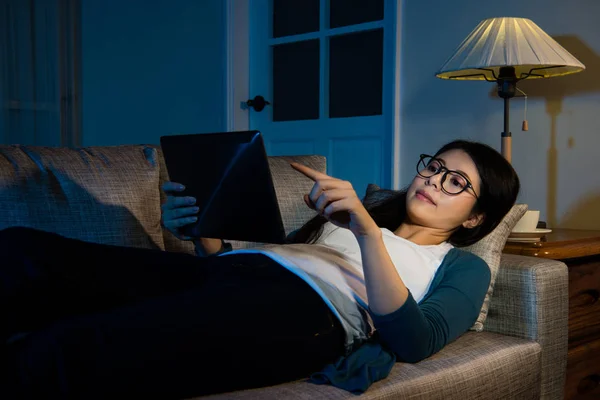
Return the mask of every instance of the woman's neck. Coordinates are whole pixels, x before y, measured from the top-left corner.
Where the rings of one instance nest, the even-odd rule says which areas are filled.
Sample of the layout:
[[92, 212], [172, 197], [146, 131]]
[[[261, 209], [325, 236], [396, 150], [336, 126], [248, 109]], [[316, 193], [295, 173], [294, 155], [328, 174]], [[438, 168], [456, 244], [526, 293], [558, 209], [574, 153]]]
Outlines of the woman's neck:
[[437, 229], [414, 224], [413, 223], [405, 222], [400, 225], [394, 232], [396, 235], [419, 245], [438, 245], [448, 240], [451, 232], [444, 231]]

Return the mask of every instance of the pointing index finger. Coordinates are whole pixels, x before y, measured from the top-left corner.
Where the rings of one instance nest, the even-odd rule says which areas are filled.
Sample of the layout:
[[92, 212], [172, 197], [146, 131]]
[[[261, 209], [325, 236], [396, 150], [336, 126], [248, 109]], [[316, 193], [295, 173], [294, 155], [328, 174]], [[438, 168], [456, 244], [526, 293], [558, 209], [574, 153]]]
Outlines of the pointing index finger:
[[329, 176], [313, 169], [302, 164], [295, 162], [291, 162], [290, 165], [296, 170], [312, 180], [315, 181], [319, 179], [323, 179], [330, 178]]

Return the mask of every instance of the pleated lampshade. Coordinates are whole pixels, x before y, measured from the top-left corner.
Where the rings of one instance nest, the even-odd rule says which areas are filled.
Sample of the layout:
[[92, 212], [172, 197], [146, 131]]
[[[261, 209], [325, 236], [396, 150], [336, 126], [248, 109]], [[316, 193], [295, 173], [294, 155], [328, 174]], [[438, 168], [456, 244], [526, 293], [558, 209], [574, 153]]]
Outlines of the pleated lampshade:
[[582, 71], [586, 67], [530, 19], [501, 17], [483, 20], [478, 25], [457, 48], [452, 56], [447, 60], [435, 75], [441, 79], [497, 81], [500, 75], [500, 67], [514, 67], [516, 80], [524, 79], [547, 78], [555, 76], [560, 76]]

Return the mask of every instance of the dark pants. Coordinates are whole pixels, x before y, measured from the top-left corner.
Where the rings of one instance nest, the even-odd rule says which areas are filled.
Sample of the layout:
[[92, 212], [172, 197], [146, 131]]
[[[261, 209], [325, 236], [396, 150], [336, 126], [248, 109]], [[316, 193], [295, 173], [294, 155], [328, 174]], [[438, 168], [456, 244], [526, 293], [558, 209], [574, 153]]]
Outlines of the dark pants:
[[202, 258], [184, 254], [94, 244], [66, 238], [58, 235], [25, 228], [10, 228], [0, 232], [0, 337], [5, 345], [0, 358], [5, 358], [4, 388], [0, 388], [0, 398], [11, 392], [15, 398], [55, 399], [60, 398], [102, 399], [119, 397], [178, 399], [212, 393], [270, 385], [306, 377], [343, 354], [343, 329], [322, 300], [304, 281], [267, 257], [259, 254], [244, 254]]

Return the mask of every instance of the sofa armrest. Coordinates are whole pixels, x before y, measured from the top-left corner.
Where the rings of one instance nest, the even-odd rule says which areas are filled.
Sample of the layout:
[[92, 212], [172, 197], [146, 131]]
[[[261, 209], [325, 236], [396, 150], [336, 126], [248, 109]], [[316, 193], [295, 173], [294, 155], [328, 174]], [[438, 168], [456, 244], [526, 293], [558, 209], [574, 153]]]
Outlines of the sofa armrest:
[[537, 341], [542, 346], [542, 379], [541, 398], [550, 398], [563, 399], [568, 343], [568, 269], [564, 263], [553, 260], [507, 254], [503, 253], [485, 326], [486, 330], [502, 334], [510, 335]]

